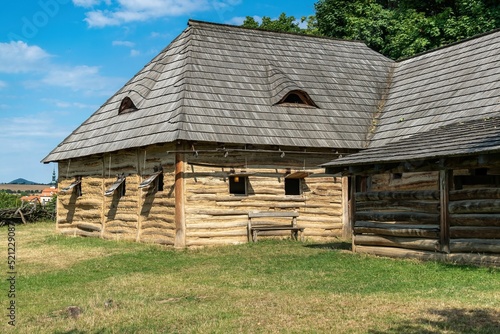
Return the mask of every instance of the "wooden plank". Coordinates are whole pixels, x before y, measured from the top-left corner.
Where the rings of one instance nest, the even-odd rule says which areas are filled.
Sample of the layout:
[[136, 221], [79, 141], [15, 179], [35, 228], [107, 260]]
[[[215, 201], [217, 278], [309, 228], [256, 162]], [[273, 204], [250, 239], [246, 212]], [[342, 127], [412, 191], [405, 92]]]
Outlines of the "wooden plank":
[[491, 239], [500, 239], [500, 227], [490, 227], [468, 226], [460, 226], [456, 227], [450, 227], [450, 238], [470, 238]]
[[409, 191], [388, 191], [368, 192], [356, 193], [356, 201], [365, 201], [388, 200], [439, 200], [439, 191], [429, 190], [413, 190]]
[[450, 242], [450, 250], [455, 253], [466, 252], [475, 253], [473, 252], [488, 253], [495, 253], [500, 254], [500, 239], [452, 239]]
[[389, 224], [370, 222], [362, 222], [356, 222], [354, 229], [355, 233], [358, 234], [369, 233], [381, 235], [397, 236], [406, 237], [418, 237], [439, 238], [439, 225], [413, 225], [393, 224]]
[[364, 211], [362, 212], [358, 211], [356, 214], [356, 220], [367, 221], [390, 222], [414, 222], [422, 224], [428, 223], [429, 224], [435, 224], [439, 223], [439, 214], [434, 214], [418, 212], [409, 212], [403, 211], [391, 212], [393, 211], [383, 212]]
[[455, 201], [449, 203], [449, 212], [454, 214], [463, 213], [467, 214], [478, 213], [500, 213], [500, 199], [467, 199], [469, 200]]
[[450, 191], [450, 201], [456, 201], [474, 199], [476, 200], [481, 199], [500, 199], [500, 188], [476, 188], [474, 189], [470, 189], [454, 190]]
[[248, 213], [248, 217], [250, 218], [269, 217], [287, 217], [291, 218], [300, 216], [298, 212], [279, 212], [281, 211], [273, 212], [257, 212], [253, 211]]
[[451, 214], [449, 217], [451, 227], [452, 226], [483, 226], [500, 227], [500, 214]]
[[440, 245], [438, 240], [433, 239], [417, 238], [409, 238], [399, 237], [385, 236], [363, 235], [354, 235], [354, 241], [356, 246], [362, 245], [367, 246], [373, 246], [394, 247], [412, 249], [433, 251], [437, 251]]
[[383, 200], [379, 201], [370, 201], [358, 202], [356, 205], [359, 211], [383, 210], [404, 211], [412, 211], [432, 213], [439, 213], [439, 208], [438, 210], [439, 205], [438, 201], [411, 201], [389, 200]]

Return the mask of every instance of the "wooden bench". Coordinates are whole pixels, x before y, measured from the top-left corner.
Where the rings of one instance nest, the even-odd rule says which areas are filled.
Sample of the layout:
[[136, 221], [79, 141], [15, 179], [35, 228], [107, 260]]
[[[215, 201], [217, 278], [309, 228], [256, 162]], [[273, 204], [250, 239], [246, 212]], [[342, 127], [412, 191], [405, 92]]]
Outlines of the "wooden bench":
[[[262, 231], [271, 231], [290, 230], [293, 239], [298, 240], [298, 235], [300, 231], [300, 240], [303, 241], [303, 235], [304, 227], [297, 227], [297, 218], [300, 214], [297, 212], [248, 212], [248, 241], [256, 242], [258, 233]], [[277, 222], [275, 218], [289, 218], [291, 219], [290, 223], [284, 224]]]

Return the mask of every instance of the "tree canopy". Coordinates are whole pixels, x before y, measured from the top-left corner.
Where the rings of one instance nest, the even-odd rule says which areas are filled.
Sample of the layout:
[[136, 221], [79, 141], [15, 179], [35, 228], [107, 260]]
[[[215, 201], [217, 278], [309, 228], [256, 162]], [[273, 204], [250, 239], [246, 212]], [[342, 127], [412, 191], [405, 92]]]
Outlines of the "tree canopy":
[[[282, 13], [278, 19], [274, 20], [268, 17], [263, 17], [260, 24], [254, 19], [248, 16], [242, 26], [278, 31], [313, 34], [349, 40], [362, 40], [371, 48], [393, 59], [409, 57], [419, 53], [445, 45], [482, 33], [487, 32], [500, 27], [500, 2], [496, 0], [337, 0], [319, 0], [315, 5], [316, 15], [311, 17], [303, 17], [299, 22], [292, 16]], [[307, 22], [307, 28], [300, 28], [302, 22]]]

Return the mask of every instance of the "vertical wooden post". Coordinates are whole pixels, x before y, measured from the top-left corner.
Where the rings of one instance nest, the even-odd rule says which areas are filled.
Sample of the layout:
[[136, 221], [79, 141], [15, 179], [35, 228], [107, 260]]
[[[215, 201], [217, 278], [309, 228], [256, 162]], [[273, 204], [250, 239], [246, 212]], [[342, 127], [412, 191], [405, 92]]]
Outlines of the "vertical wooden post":
[[[143, 190], [139, 188], [138, 190], [137, 199], [137, 227], [136, 242], [140, 242], [141, 235], [142, 229], [142, 216], [141, 214], [144, 201], [142, 199], [142, 194]], [[145, 165], [141, 167], [141, 152], [138, 148], [136, 152], [137, 160], [137, 172], [138, 184], [140, 184], [142, 180], [143, 169], [145, 169]]]
[[[183, 153], [177, 152], [175, 156], [175, 189], [174, 193], [175, 199], [175, 220], [176, 234], [174, 244], [175, 247], [182, 248], [186, 247], [185, 228], [185, 182], [184, 178], [185, 160], [185, 154]], [[183, 145], [177, 145], [178, 150], [182, 150]]]
[[342, 204], [342, 219], [343, 227], [342, 236], [346, 239], [351, 238], [351, 231], [352, 227], [350, 223], [350, 219], [349, 208], [350, 205], [349, 200], [349, 194], [350, 190], [349, 185], [349, 176], [343, 176], [341, 181], [342, 183], [342, 200], [341, 198]]
[[352, 251], [355, 252], [356, 250], [355, 244], [354, 239], [355, 241], [353, 230], [355, 225], [356, 205], [356, 201], [355, 196], [357, 188], [356, 186], [357, 182], [356, 177], [354, 174], [350, 179], [349, 186], [349, 229], [350, 237], [352, 240]]
[[439, 181], [440, 203], [440, 248], [441, 252], [446, 253], [450, 253], [449, 246], [450, 237], [449, 214], [448, 208], [449, 198], [450, 182], [453, 171], [451, 170], [439, 170]]
[[100, 211], [101, 217], [101, 229], [100, 238], [104, 238], [106, 223], [105, 207], [106, 203], [105, 200], [106, 196], [103, 195], [106, 189], [105, 188], [105, 172], [106, 168], [105, 159], [105, 154], [103, 154], [102, 157], [102, 165], [101, 186], [101, 199], [102, 197], [101, 206], [101, 213]]

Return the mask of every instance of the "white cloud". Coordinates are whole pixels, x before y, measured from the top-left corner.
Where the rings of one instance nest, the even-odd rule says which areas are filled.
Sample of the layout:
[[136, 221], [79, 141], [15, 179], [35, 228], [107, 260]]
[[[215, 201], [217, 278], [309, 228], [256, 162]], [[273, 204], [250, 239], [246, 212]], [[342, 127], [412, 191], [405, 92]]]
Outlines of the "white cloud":
[[141, 55], [141, 52], [138, 50], [132, 49], [130, 52], [130, 56], [133, 57], [135, 57]]
[[[74, 0], [72, 1], [75, 6], [80, 7], [88, 8], [93, 7], [100, 4], [100, 3], [104, 1], [98, 0]], [[110, 0], [106, 0], [105, 3], [109, 5], [111, 1]]]
[[6, 87], [7, 87], [7, 83], [3, 81], [0, 81], [0, 89], [2, 89]]
[[86, 104], [78, 102], [71, 102], [55, 99], [47, 98], [43, 98], [42, 101], [50, 104], [62, 109], [84, 109], [95, 110], [98, 106], [94, 105]]
[[113, 41], [112, 44], [114, 46], [123, 46], [127, 47], [132, 48], [135, 46], [135, 43], [128, 41]]
[[41, 71], [48, 61], [51, 56], [41, 48], [37, 46], [30, 46], [24, 42], [20, 41], [13, 41], [9, 43], [0, 43], [0, 72], [7, 73], [16, 73], [37, 71]]
[[[242, 25], [243, 23], [246, 19], [246, 17], [234, 17], [229, 20], [225, 22], [226, 24], [237, 25]], [[259, 16], [253, 16], [252, 18], [257, 22], [260, 24], [262, 22], [262, 18]]]
[[[89, 27], [97, 27], [116, 26], [124, 23], [146, 21], [163, 17], [187, 15], [196, 12], [211, 10], [219, 11], [219, 12], [227, 10], [242, 2], [239, 0], [117, 0], [117, 5], [107, 2], [105, 7], [101, 6], [86, 13], [85, 21], [88, 23]], [[83, 7], [93, 7], [103, 2], [95, 0], [74, 0], [74, 4]]]
[[99, 72], [99, 67], [82, 65], [81, 66], [67, 67], [62, 67], [54, 68], [46, 74], [42, 80], [42, 83], [53, 86], [68, 88], [74, 91], [82, 91], [86, 93], [90, 93], [102, 95], [110, 95], [121, 84], [123, 80], [116, 78], [103, 77]]

